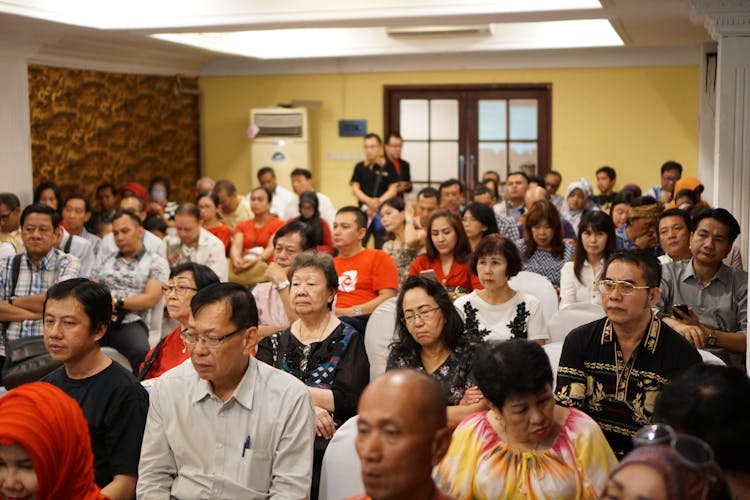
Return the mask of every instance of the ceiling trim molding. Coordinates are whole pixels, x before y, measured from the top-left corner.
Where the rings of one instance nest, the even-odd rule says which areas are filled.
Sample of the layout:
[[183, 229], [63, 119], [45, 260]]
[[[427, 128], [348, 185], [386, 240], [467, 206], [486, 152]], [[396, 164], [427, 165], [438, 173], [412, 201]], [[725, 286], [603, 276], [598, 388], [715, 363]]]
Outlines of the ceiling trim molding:
[[724, 36], [750, 36], [750, 3], [746, 0], [690, 0], [689, 13], [690, 19], [696, 24], [701, 24], [705, 27], [712, 39], [717, 40]]
[[410, 56], [393, 56], [267, 61], [250, 60], [242, 58], [226, 58], [205, 65], [200, 72], [200, 76], [246, 76], [288, 74], [316, 74], [435, 71], [497, 70], [520, 69], [550, 69], [600, 67], [667, 66], [699, 65], [701, 56], [700, 46], [692, 47], [661, 47], [655, 48], [633, 47], [505, 52], [446, 54], [430, 54]]

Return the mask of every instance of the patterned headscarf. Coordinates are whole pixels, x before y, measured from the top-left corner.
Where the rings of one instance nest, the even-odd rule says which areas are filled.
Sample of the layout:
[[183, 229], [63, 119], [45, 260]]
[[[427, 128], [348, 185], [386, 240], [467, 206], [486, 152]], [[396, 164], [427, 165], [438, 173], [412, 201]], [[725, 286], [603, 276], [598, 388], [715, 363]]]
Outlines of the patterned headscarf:
[[38, 488], [37, 499], [67, 499], [96, 500], [105, 499], [94, 480], [93, 456], [87, 422], [78, 403], [55, 386], [42, 382], [27, 383], [12, 390], [0, 399], [0, 445], [10, 446], [17, 444], [24, 448], [30, 459], [37, 477]]

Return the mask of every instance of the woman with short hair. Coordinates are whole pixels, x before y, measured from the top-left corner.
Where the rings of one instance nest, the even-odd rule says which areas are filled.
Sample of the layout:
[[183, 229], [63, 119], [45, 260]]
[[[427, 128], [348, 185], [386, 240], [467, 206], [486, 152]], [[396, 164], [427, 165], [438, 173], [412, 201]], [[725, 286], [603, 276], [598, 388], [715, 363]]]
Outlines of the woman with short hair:
[[442, 491], [459, 499], [518, 499], [557, 498], [596, 499], [606, 483], [610, 471], [618, 463], [597, 423], [581, 411], [556, 405], [552, 389], [553, 375], [546, 353], [537, 343], [515, 339], [504, 342], [492, 342], [479, 352], [474, 367], [474, 377], [490, 409], [469, 416], [456, 428], [448, 451], [436, 471], [436, 484]]

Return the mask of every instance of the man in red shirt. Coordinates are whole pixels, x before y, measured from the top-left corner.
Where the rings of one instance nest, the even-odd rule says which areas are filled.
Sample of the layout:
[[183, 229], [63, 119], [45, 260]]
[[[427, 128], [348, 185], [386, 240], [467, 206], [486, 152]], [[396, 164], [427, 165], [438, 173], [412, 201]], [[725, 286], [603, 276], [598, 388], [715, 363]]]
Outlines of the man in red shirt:
[[338, 210], [333, 226], [333, 243], [339, 254], [333, 261], [339, 277], [339, 285], [337, 295], [335, 312], [337, 316], [356, 317], [357, 324], [351, 324], [356, 328], [362, 327], [362, 333], [368, 317], [382, 302], [396, 295], [399, 283], [397, 267], [391, 257], [382, 250], [363, 248], [362, 239], [366, 231], [366, 215], [356, 206], [347, 206]]

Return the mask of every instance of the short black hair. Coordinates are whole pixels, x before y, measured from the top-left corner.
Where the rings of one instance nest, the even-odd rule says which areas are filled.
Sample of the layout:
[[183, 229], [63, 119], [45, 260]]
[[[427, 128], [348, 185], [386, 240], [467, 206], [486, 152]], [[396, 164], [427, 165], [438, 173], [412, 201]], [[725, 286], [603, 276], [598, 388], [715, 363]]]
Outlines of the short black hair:
[[463, 183], [459, 180], [455, 178], [451, 178], [442, 182], [439, 186], [439, 190], [441, 193], [443, 189], [448, 188], [454, 185], [458, 185], [460, 194], [464, 192], [464, 188]]
[[170, 279], [184, 272], [191, 272], [197, 289], [199, 290], [211, 284], [219, 283], [221, 281], [212, 269], [205, 265], [193, 262], [186, 262], [184, 263], [178, 264], [171, 268], [169, 277]]
[[181, 203], [175, 211], [174, 216], [181, 215], [185, 215], [194, 217], [198, 221], [200, 221], [200, 210], [196, 204], [192, 203]]
[[273, 192], [268, 189], [264, 187], [260, 186], [258, 186], [251, 190], [251, 194], [257, 191], [262, 191], [266, 193], [269, 205], [270, 204], [271, 204], [273, 197]]
[[299, 176], [299, 175], [303, 176], [307, 179], [310, 180], [312, 177], [312, 173], [310, 170], [303, 168], [299, 168], [299, 167], [293, 169], [290, 175], [290, 177]]
[[344, 213], [351, 213], [355, 215], [355, 219], [358, 226], [358, 228], [367, 228], [367, 218], [363, 212], [359, 208], [355, 206], [350, 205], [340, 208], [336, 213], [337, 215]]
[[518, 274], [522, 269], [522, 259], [517, 247], [509, 237], [498, 233], [486, 235], [480, 242], [479, 242], [471, 256], [469, 264], [470, 271], [477, 276], [477, 263], [480, 258], [497, 254], [502, 255], [506, 261], [506, 278], [510, 279]]
[[96, 190], [96, 195], [98, 196], [100, 192], [108, 188], [113, 196], [117, 193], [117, 189], [112, 183], [106, 182], [99, 185]]
[[13, 193], [5, 192], [0, 194], [0, 204], [4, 205], [11, 211], [15, 210], [15, 209], [20, 207], [20, 201], [17, 195]]
[[73, 194], [72, 194], [66, 198], [63, 207], [65, 207], [70, 200], [80, 200], [84, 202], [85, 206], [85, 212], [87, 213], [91, 211], [91, 205], [88, 199], [88, 198], [81, 194], [77, 193]]
[[690, 215], [687, 211], [676, 208], [664, 210], [659, 216], [657, 222], [657, 229], [661, 221], [661, 220], [667, 217], [681, 217], [684, 222], [687, 229], [691, 231], [691, 219]]
[[[118, 210], [114, 215], [110, 221], [113, 222], [120, 218], [125, 217], [129, 217], [132, 221], [136, 222], [137, 226], [142, 227], [143, 223], [139, 217], [131, 210]], [[161, 216], [156, 218], [161, 219]], [[166, 223], [165, 226], [166, 229]]]
[[710, 218], [715, 220], [725, 225], [729, 231], [730, 245], [734, 243], [741, 231], [740, 226], [735, 217], [728, 211], [722, 208], [704, 208], [700, 210], [693, 216], [692, 221], [691, 232], [695, 232], [700, 222], [705, 219]]
[[645, 195], [636, 197], [631, 200], [630, 205], [632, 207], [645, 206], [657, 204], [657, 200], [651, 196]]
[[561, 179], [562, 181], [562, 175], [559, 171], [553, 170], [549, 170], [545, 175], [546, 178], [546, 175], [554, 175]]
[[55, 230], [59, 227], [61, 220], [59, 213], [47, 205], [40, 203], [35, 203], [25, 207], [21, 214], [20, 221], [20, 225], [23, 226], [28, 215], [36, 213], [50, 216], [52, 225]]
[[236, 186], [229, 180], [223, 179], [216, 182], [212, 191], [217, 194], [222, 191], [226, 191], [230, 195], [234, 195], [237, 191]]
[[553, 375], [549, 360], [543, 348], [535, 342], [522, 339], [513, 339], [502, 342], [494, 341], [487, 342], [484, 347], [477, 352], [473, 368], [475, 381], [482, 393], [500, 412], [509, 396], [536, 394], [548, 387], [552, 393]]
[[673, 199], [674, 199], [675, 203], [678, 198], [686, 197], [689, 198], [693, 205], [696, 205], [698, 202], [698, 197], [695, 191], [691, 189], [682, 189], [677, 192]]
[[191, 300], [191, 311], [194, 316], [206, 305], [222, 302], [226, 302], [231, 307], [230, 321], [234, 327], [239, 328], [258, 327], [258, 312], [256, 303], [251, 293], [242, 285], [235, 283], [215, 283], [199, 290]]
[[48, 181], [42, 183], [37, 186], [33, 193], [33, 203], [36, 204], [40, 202], [41, 195], [45, 190], [50, 189], [52, 190], [55, 196], [58, 205], [57, 212], [61, 212], [63, 205], [63, 199], [60, 188], [57, 184], [53, 182]]
[[302, 251], [310, 250], [316, 248], [314, 237], [312, 236], [310, 227], [306, 223], [296, 220], [292, 220], [277, 230], [273, 237], [273, 241], [274, 247], [277, 243], [278, 239], [289, 234], [299, 233], [301, 238], [301, 245]]
[[481, 196], [487, 194], [489, 194], [492, 198], [494, 195], [492, 192], [486, 185], [482, 184], [477, 184], [473, 189], [471, 194], [472, 200], [474, 197]]
[[133, 199], [137, 200], [138, 203], [140, 208], [139, 210], [142, 214], [145, 210], [145, 204], [143, 200], [134, 194], [126, 194], [121, 197], [120, 202], [127, 199]]
[[609, 166], [602, 166], [596, 170], [596, 174], [603, 173], [605, 173], [610, 179], [611, 180], [616, 180], [617, 175], [615, 169]]
[[143, 228], [148, 231], [152, 232], [157, 231], [163, 233], [163, 234], [167, 232], [167, 225], [165, 220], [161, 217], [157, 215], [150, 215], [143, 223]]
[[421, 350], [421, 346], [413, 338], [403, 320], [404, 316], [403, 303], [405, 294], [411, 289], [422, 288], [428, 295], [432, 297], [440, 308], [444, 318], [444, 325], [440, 334], [442, 340], [452, 352], [456, 347], [468, 344], [468, 339], [464, 332], [463, 322], [445, 288], [438, 281], [418, 276], [409, 276], [403, 284], [397, 299], [396, 314], [396, 321], [397, 339], [391, 346], [392, 356], [399, 356], [410, 357], [417, 356]]
[[517, 175], [522, 176], [528, 184], [530, 181], [530, 177], [525, 172], [521, 171], [515, 171], [507, 174], [506, 181], [512, 176]]
[[662, 387], [654, 405], [653, 421], [670, 425], [677, 431], [695, 436], [705, 441], [714, 452], [718, 465], [726, 471], [750, 473], [750, 463], [747, 459], [747, 451], [750, 445], [750, 378], [739, 368], [702, 363], [693, 365]]
[[419, 191], [417, 197], [417, 201], [420, 198], [436, 198], [439, 204], [441, 200], [441, 196], [439, 191], [433, 187], [427, 186]]
[[392, 138], [396, 138], [400, 140], [404, 140], [403, 139], [400, 134], [399, 131], [393, 131], [388, 134], [387, 135], [385, 141], [388, 144], [390, 144], [390, 139]]
[[607, 260], [602, 271], [601, 277], [604, 278], [612, 262], [620, 260], [633, 264], [641, 270], [647, 285], [652, 288], [659, 288], [661, 283], [662, 269], [661, 265], [655, 257], [649, 252], [645, 250], [635, 249], [630, 250], [620, 249], [613, 253]]
[[371, 132], [365, 135], [363, 139], [365, 140], [370, 139], [375, 139], [378, 143], [378, 144], [382, 145], [382, 141], [381, 137], [378, 134]]
[[256, 175], [259, 181], [263, 175], [270, 173], [274, 178], [275, 180], [276, 176], [275, 172], [272, 167], [268, 166], [265, 166], [258, 170], [258, 171]]
[[72, 296], [78, 301], [90, 321], [89, 332], [93, 334], [102, 327], [108, 328], [111, 322], [112, 312], [112, 298], [110, 290], [105, 284], [98, 283], [85, 278], [72, 278], [52, 285], [47, 291], [43, 306], [43, 317], [46, 311], [46, 305], [49, 300], [61, 300]]
[[529, 180], [530, 184], [532, 182], [537, 184], [538, 186], [545, 187], [546, 184], [544, 178], [538, 175], [531, 175], [533, 176], [529, 176]]
[[665, 162], [661, 167], [661, 172], [659, 172], [663, 175], [666, 171], [673, 170], [677, 170], [681, 176], [683, 171], [683, 166], [679, 163], [675, 161], [669, 161]]
[[165, 189], [165, 194], [168, 199], [171, 194], [171, 186], [169, 181], [167, 178], [160, 176], [156, 176], [151, 179], [149, 183], [148, 190], [150, 194], [150, 192], [156, 184], [162, 184]]

